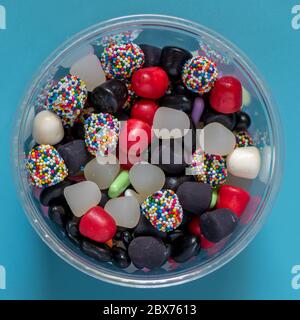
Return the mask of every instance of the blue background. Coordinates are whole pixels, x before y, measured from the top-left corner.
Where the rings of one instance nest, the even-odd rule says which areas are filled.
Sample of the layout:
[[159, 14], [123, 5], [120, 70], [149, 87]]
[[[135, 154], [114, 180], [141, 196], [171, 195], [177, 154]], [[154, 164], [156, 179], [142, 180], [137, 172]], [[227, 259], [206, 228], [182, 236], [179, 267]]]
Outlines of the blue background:
[[[293, 265], [300, 264], [300, 231], [300, 214], [298, 206], [298, 192], [300, 175], [298, 161], [300, 154], [299, 132], [300, 102], [299, 80], [300, 68], [299, 56], [300, 44], [300, 31], [293, 30], [291, 26], [291, 9], [298, 1], [278, 0], [254, 0], [250, 1], [216, 0], [207, 1], [195, 0], [116, 0], [112, 1], [92, 0], [54, 0], [50, 1], [30, 0], [0, 0], [7, 10], [7, 30], [0, 30], [0, 141], [1, 145], [0, 156], [0, 202], [1, 206], [0, 227], [0, 265], [5, 266], [7, 273], [7, 290], [0, 290], [0, 299], [122, 299], [155, 298], [184, 299], [300, 299], [300, 292], [291, 288], [291, 269]], [[24, 92], [35, 71], [53, 50], [73, 34], [97, 22], [119, 16], [140, 13], [152, 13], [173, 15], [193, 20], [214, 29], [240, 47], [257, 66], [265, 77], [274, 94], [279, 106], [285, 133], [286, 155], [286, 165], [282, 187], [272, 213], [266, 225], [253, 242], [238, 257], [221, 269], [203, 279], [172, 288], [149, 290], [123, 288], [97, 281], [79, 272], [59, 259], [37, 236], [27, 220], [18, 201], [12, 180], [10, 155], [11, 133], [17, 107]]]

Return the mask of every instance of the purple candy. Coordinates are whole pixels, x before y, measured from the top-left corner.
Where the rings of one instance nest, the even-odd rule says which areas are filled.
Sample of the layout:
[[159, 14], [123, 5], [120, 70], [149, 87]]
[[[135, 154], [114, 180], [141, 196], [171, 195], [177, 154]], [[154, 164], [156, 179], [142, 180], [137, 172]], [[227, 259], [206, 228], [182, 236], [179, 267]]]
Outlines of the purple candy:
[[191, 116], [194, 123], [196, 125], [198, 124], [202, 114], [204, 110], [204, 100], [200, 97], [196, 97], [194, 101], [193, 108]]

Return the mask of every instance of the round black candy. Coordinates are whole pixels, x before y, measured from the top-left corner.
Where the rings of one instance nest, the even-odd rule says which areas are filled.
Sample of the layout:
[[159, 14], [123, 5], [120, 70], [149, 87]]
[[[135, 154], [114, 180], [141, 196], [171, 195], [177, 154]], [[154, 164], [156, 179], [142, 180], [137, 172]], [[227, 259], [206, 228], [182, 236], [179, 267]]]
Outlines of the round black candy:
[[230, 130], [233, 130], [236, 124], [236, 115], [235, 113], [229, 114], [223, 114], [213, 110], [210, 108], [208, 108], [203, 114], [201, 118], [201, 121], [203, 121], [204, 125], [207, 125], [211, 123], [216, 122], [221, 124]]
[[202, 183], [196, 182], [185, 182], [179, 186], [176, 193], [178, 197], [180, 203], [184, 211], [194, 214], [201, 214], [207, 210], [210, 206], [212, 197], [212, 190], [209, 184]]
[[134, 237], [147, 236], [151, 236], [160, 238], [164, 239], [168, 235], [164, 232], [159, 231], [159, 230], [152, 226], [152, 225], [147, 219], [144, 215], [141, 215], [140, 218], [138, 225], [135, 227], [134, 232]]
[[112, 253], [110, 248], [107, 244], [97, 243], [84, 239], [81, 244], [81, 248], [83, 252], [84, 253], [89, 256], [98, 261], [103, 262], [108, 262], [112, 260]]
[[115, 113], [122, 108], [126, 101], [128, 96], [128, 91], [126, 85], [121, 81], [116, 79], [112, 79], [105, 82], [99, 86], [94, 89], [91, 95], [91, 103], [94, 108], [96, 112], [101, 113], [99, 112], [108, 113]]
[[237, 130], [246, 130], [250, 127], [251, 123], [251, 119], [249, 115], [246, 113], [241, 111], [236, 113], [236, 119], [237, 117], [236, 125], [234, 129]]
[[234, 230], [238, 222], [237, 216], [230, 210], [226, 208], [221, 208], [202, 214], [200, 217], [200, 225], [201, 231], [206, 239], [211, 242], [216, 243], [220, 241], [230, 235]]
[[165, 263], [168, 255], [168, 250], [164, 243], [159, 239], [154, 237], [146, 236], [141, 236], [143, 237], [138, 237], [134, 239], [130, 244], [128, 250], [129, 257], [130, 257], [133, 264], [139, 269], [141, 269], [145, 267], [149, 269], [159, 268], [161, 266]]
[[184, 95], [167, 95], [160, 99], [159, 104], [161, 106], [170, 108], [185, 112], [185, 113], [190, 114], [192, 110], [193, 104], [193, 100], [188, 97]]
[[122, 248], [118, 247], [113, 247], [112, 251], [113, 263], [115, 265], [120, 268], [127, 268], [131, 263], [131, 261], [129, 257], [127, 252]]
[[190, 175], [185, 175], [181, 176], [172, 176], [166, 177], [165, 183], [163, 188], [166, 189], [170, 189], [176, 192], [179, 186], [185, 182], [192, 181], [194, 181], [194, 177]]
[[69, 176], [73, 176], [79, 173], [84, 167], [91, 159], [90, 155], [87, 150], [86, 147], [84, 140], [75, 140], [63, 145], [62, 145], [57, 148], [57, 150], [61, 156], [63, 158], [68, 169]]
[[201, 248], [200, 246], [200, 242], [198, 237], [190, 235], [181, 235], [174, 240], [172, 244], [171, 256], [174, 260], [176, 262], [181, 263], [185, 262], [194, 256], [197, 256], [199, 253]]
[[161, 66], [172, 80], [178, 79], [181, 77], [181, 73], [183, 65], [187, 60], [192, 58], [192, 54], [188, 51], [182, 48], [169, 46], [167, 46], [162, 49], [160, 64]]
[[69, 213], [68, 209], [61, 205], [55, 205], [50, 207], [49, 206], [48, 215], [49, 217], [53, 222], [61, 227], [65, 227], [67, 221], [70, 216], [70, 211]]
[[161, 48], [154, 46], [146, 44], [143, 44], [139, 45], [143, 52], [145, 57], [145, 62], [143, 66], [144, 68], [146, 67], [159, 66], [160, 62], [161, 52]]
[[73, 241], [72, 242], [79, 246], [81, 241], [82, 237], [79, 231], [79, 219], [75, 218], [73, 218], [67, 222], [65, 227], [66, 229], [66, 233], [69, 239]]
[[47, 207], [53, 205], [59, 205], [66, 202], [65, 201], [64, 195], [63, 193], [65, 188], [71, 185], [72, 184], [71, 182], [67, 180], [53, 186], [48, 187], [42, 190], [42, 191], [39, 198], [42, 205], [47, 206]]

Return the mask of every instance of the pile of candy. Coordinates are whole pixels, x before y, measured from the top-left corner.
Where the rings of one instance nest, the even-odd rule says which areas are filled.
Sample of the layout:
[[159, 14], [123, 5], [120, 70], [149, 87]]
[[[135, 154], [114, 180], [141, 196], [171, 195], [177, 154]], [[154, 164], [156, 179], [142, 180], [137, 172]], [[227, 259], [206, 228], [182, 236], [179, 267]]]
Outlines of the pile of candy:
[[[50, 87], [43, 111], [39, 111], [35, 116], [32, 135], [36, 145], [26, 156], [25, 166], [32, 185], [37, 188], [42, 188], [39, 198], [41, 205], [48, 207], [49, 218], [64, 231], [65, 235], [87, 255], [100, 262], [107, 262], [121, 268], [127, 268], [131, 265], [144, 270], [159, 268], [167, 262], [183, 263], [198, 255], [201, 249], [206, 250], [221, 242], [226, 242], [234, 231], [250, 200], [250, 194], [240, 186], [227, 185], [227, 177], [233, 176], [243, 179], [256, 179], [260, 169], [260, 153], [248, 131], [251, 121], [249, 115], [241, 110], [243, 102], [243, 88], [239, 80], [230, 75], [220, 76], [217, 64], [206, 56], [194, 56], [185, 49], [169, 46], [162, 48], [141, 44], [112, 42], [105, 45], [99, 57], [91, 53], [73, 64], [68, 74]], [[192, 139], [189, 144], [185, 138], [190, 135]], [[199, 132], [200, 142], [194, 143]]]

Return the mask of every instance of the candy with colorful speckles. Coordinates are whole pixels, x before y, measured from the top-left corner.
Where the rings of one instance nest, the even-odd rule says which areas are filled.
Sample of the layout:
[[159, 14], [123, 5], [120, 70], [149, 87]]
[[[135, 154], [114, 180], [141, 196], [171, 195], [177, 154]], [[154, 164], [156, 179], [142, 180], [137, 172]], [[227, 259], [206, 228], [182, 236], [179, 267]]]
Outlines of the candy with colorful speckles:
[[138, 70], [143, 66], [145, 58], [143, 52], [139, 46], [135, 44], [130, 42], [126, 43], [117, 43], [111, 42], [105, 47], [101, 56], [101, 61], [102, 67], [107, 77], [107, 78], [126, 79], [130, 78], [134, 72]]
[[83, 109], [87, 99], [87, 89], [85, 83], [79, 78], [76, 76], [68, 75], [61, 79], [49, 92], [48, 97], [46, 108], [55, 112], [59, 116], [61, 117], [62, 121], [65, 126], [73, 126], [74, 122], [78, 117]]
[[25, 165], [29, 175], [31, 183], [35, 186], [41, 188], [52, 186], [57, 184], [63, 181], [68, 175], [68, 171], [64, 161], [57, 151], [53, 146], [47, 145], [39, 145], [34, 147], [27, 156], [25, 161]]
[[142, 203], [141, 207], [141, 211], [154, 227], [158, 229], [159, 231], [168, 232], [172, 231], [179, 227], [182, 221], [183, 217], [183, 211], [178, 199], [177, 195], [171, 190], [165, 189], [167, 190], [161, 190], [156, 192], [150, 196]]
[[183, 68], [182, 73], [182, 78], [183, 82], [188, 89], [196, 93], [202, 94], [208, 92], [213, 88], [214, 84], [217, 79], [218, 75], [218, 71], [215, 63], [203, 56], [196, 56], [186, 62]]
[[236, 147], [243, 147], [254, 146], [254, 143], [252, 138], [248, 132], [246, 131], [235, 131], [234, 134], [236, 138]]

